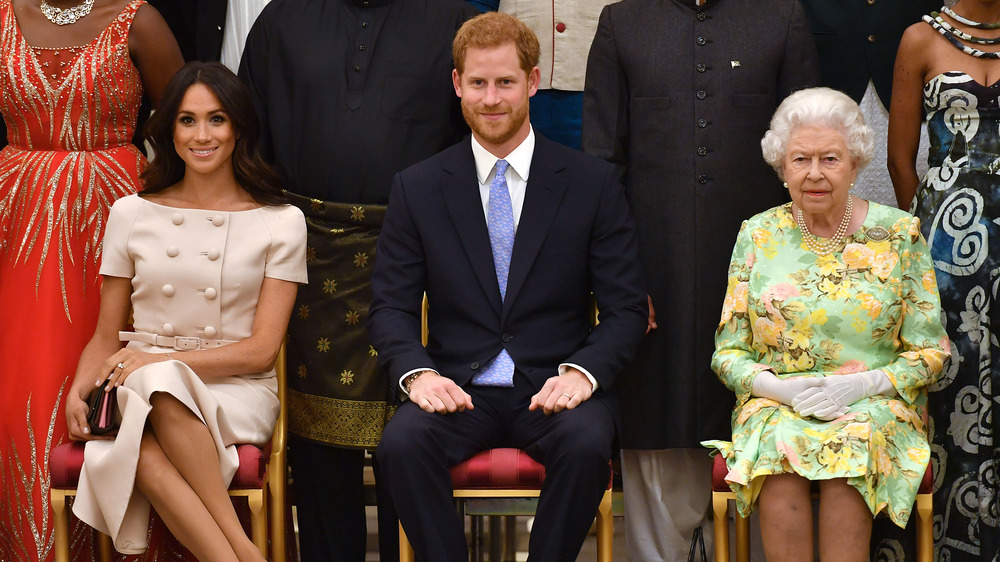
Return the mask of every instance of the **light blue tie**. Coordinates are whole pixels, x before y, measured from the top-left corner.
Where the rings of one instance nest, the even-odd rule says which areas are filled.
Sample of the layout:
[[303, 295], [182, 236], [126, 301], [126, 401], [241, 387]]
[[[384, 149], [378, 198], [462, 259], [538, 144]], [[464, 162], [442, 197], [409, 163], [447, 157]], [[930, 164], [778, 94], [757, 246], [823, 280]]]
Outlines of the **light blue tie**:
[[[505, 298], [514, 239], [514, 224], [512, 204], [505, 176], [509, 164], [503, 159], [497, 161], [495, 175], [490, 185], [487, 219], [487, 224], [497, 279], [502, 300]], [[504, 348], [493, 361], [471, 379], [474, 385], [513, 387], [514, 362]]]

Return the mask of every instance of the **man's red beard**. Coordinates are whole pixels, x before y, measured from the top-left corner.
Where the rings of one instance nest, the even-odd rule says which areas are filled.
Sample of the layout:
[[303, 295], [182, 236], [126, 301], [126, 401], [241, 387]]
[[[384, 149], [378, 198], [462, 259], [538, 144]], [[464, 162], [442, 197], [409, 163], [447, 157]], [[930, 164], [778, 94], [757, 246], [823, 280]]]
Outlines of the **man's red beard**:
[[[494, 106], [485, 106], [471, 107], [465, 104], [463, 99], [462, 108], [463, 116], [473, 132], [484, 141], [491, 144], [500, 145], [508, 141], [517, 133], [528, 118], [530, 106], [526, 103], [515, 111], [505, 102]], [[480, 113], [505, 113], [507, 118], [493, 121], [481, 117]]]

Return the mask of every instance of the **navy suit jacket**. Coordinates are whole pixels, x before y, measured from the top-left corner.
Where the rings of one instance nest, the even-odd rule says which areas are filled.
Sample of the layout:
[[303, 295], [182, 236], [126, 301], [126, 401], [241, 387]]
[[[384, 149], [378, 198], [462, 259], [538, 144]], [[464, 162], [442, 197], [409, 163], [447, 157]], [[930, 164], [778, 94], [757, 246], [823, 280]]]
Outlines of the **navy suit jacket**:
[[[625, 364], [631, 359], [646, 329], [647, 305], [632, 218], [614, 165], [557, 144], [537, 134], [530, 172], [512, 254], [506, 298], [501, 300], [469, 138], [399, 173], [394, 179], [389, 205], [378, 242], [372, 284], [374, 295], [369, 314], [369, 330], [381, 364], [388, 369], [393, 390], [404, 373], [421, 367], [432, 368], [463, 386], [504, 348], [537, 389], [558, 372], [560, 363], [576, 363], [589, 371], [600, 384], [599, 396], [608, 393]], [[422, 295], [427, 291], [430, 340], [426, 348], [421, 345], [420, 320]], [[591, 291], [600, 312], [598, 326], [591, 328]]]

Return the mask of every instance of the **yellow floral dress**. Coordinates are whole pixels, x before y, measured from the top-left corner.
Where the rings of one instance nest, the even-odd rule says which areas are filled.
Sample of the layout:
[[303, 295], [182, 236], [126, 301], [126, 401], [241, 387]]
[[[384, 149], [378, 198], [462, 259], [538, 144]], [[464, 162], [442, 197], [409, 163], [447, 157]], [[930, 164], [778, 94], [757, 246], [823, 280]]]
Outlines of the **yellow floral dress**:
[[[811, 480], [844, 478], [862, 494], [873, 514], [885, 510], [894, 523], [904, 527], [929, 458], [925, 387], [937, 379], [948, 355], [934, 271], [917, 219], [897, 209], [871, 203], [863, 227], [845, 240], [842, 250], [821, 257], [807, 249], [788, 204], [765, 211], [742, 224], [729, 269], [729, 281], [712, 366], [724, 384], [738, 395], [732, 418], [733, 442], [709, 441], [702, 443], [725, 454], [729, 471], [726, 479], [737, 497], [738, 512], [746, 516], [752, 509], [765, 475], [794, 472]], [[830, 422], [798, 415], [791, 407], [751, 395], [752, 381], [759, 372], [771, 369], [780, 379], [795, 376], [825, 377], [870, 370], [883, 369], [899, 394], [895, 397], [876, 396], [854, 403], [846, 415]]]

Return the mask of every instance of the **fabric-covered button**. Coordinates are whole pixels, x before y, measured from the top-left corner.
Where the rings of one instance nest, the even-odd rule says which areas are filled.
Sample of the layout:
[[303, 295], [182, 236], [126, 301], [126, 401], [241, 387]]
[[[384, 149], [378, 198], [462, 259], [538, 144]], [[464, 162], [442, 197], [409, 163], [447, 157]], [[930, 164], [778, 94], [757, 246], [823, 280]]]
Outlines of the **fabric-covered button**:
[[172, 216], [172, 220], [173, 224], [177, 225], [181, 225], [184, 221], [184, 218], [182, 214], [178, 213], [174, 213]]
[[170, 258], [176, 257], [179, 253], [179, 249], [175, 246], [168, 246], [166, 249], [166, 253]]
[[175, 291], [174, 287], [170, 284], [166, 284], [162, 286], [162, 290], [163, 294], [168, 297], [172, 297], [174, 295]]
[[211, 221], [213, 225], [218, 227], [223, 225], [225, 222], [225, 216], [223, 215], [216, 215], [212, 217]]
[[162, 334], [168, 336], [172, 336], [174, 333], [174, 328], [172, 324], [170, 323], [164, 323], [162, 326]]
[[565, 31], [566, 27], [567, 26], [563, 23], [561, 22], [556, 24], [555, 29], [557, 32], [562, 33]]
[[208, 259], [212, 261], [213, 261], [217, 260], [220, 256], [220, 251], [217, 249], [212, 249], [208, 250], [207, 255]]
[[204, 293], [205, 297], [209, 300], [213, 300], [216, 298], [217, 294], [217, 290], [214, 288], [209, 288], [205, 289]]
[[217, 334], [217, 330], [215, 327], [211, 326], [206, 326], [204, 330], [205, 335], [210, 338], [214, 338]]

